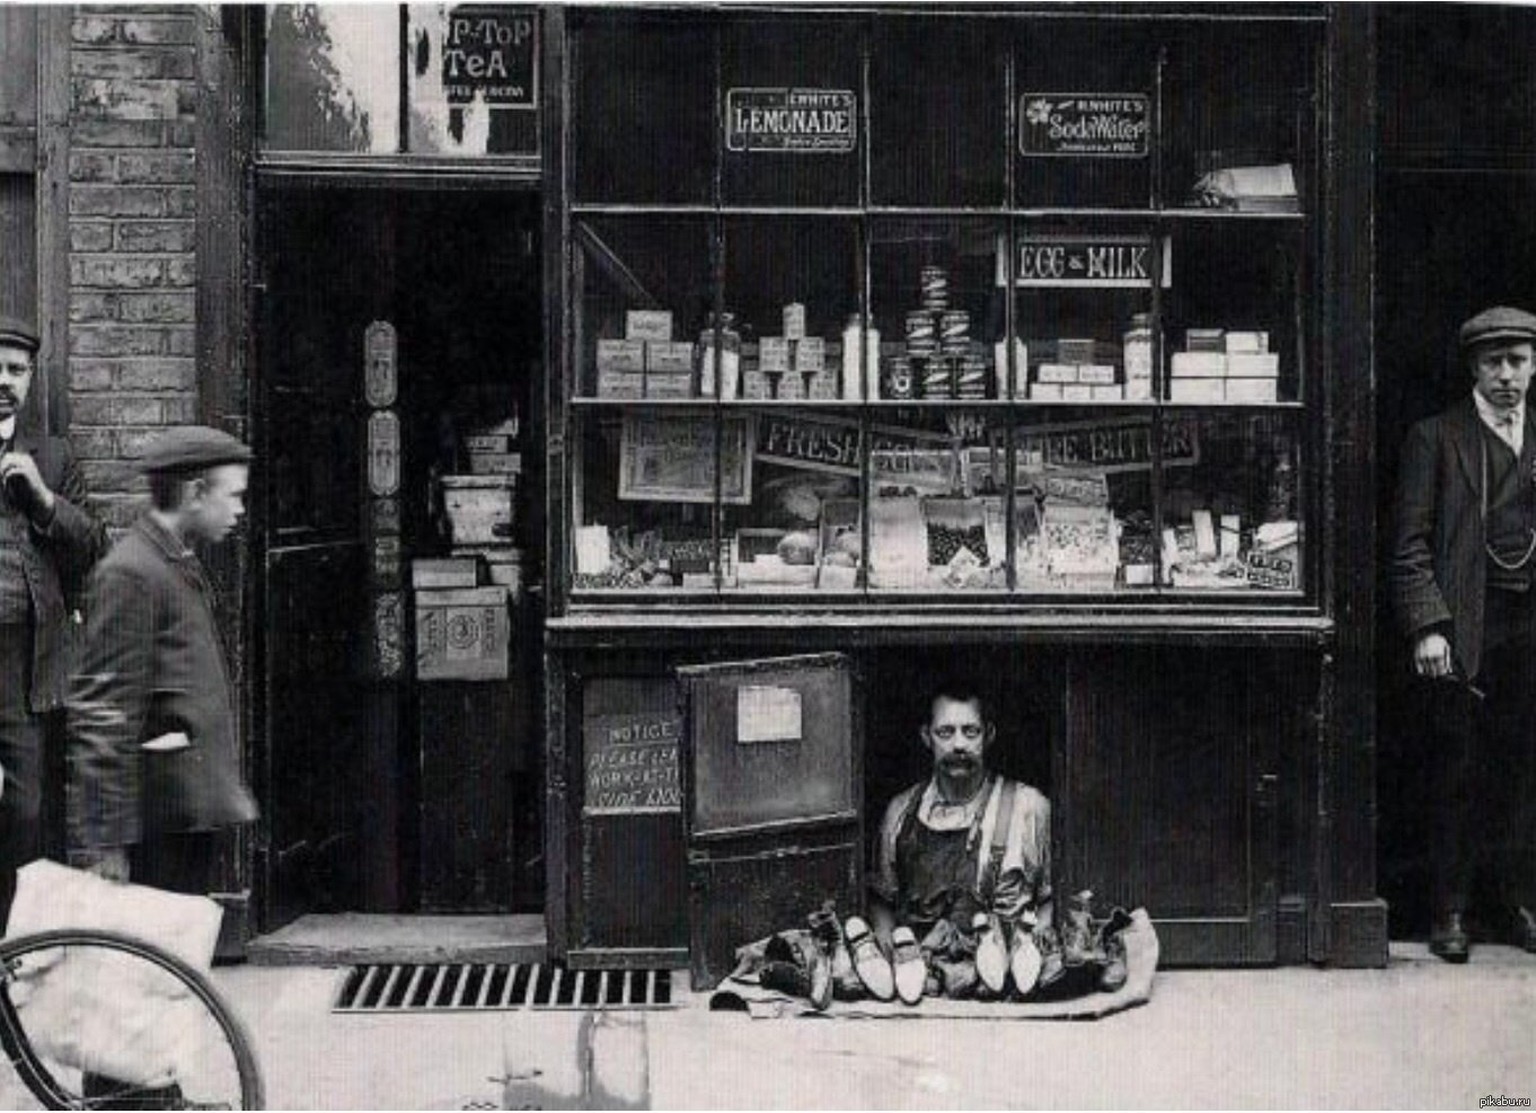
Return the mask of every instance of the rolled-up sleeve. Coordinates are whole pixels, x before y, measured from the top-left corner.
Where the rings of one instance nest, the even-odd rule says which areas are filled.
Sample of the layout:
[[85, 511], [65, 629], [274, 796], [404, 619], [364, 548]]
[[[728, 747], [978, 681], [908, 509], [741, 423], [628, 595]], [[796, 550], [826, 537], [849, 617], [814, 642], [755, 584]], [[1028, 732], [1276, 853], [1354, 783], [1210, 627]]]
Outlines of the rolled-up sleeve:
[[1027, 909], [1032, 909], [1042, 923], [1050, 923], [1053, 915], [1051, 832], [1051, 811], [1049, 801], [1036, 790], [1021, 785], [1014, 796], [1013, 815], [1002, 865], [993, 895], [993, 907], [1004, 918], [1016, 918]]
[[896, 863], [896, 845], [903, 817], [909, 805], [912, 794], [910, 790], [897, 795], [888, 805], [881, 824], [876, 850], [874, 868], [869, 879], [869, 887], [872, 892], [886, 902], [893, 905], [897, 902], [899, 887]]
[[71, 845], [77, 847], [118, 846], [141, 841], [141, 771], [138, 745], [151, 698], [154, 633], [154, 600], [147, 586], [122, 570], [100, 570], [90, 587], [86, 636], [67, 702], [68, 741], [70, 774], [68, 795]]

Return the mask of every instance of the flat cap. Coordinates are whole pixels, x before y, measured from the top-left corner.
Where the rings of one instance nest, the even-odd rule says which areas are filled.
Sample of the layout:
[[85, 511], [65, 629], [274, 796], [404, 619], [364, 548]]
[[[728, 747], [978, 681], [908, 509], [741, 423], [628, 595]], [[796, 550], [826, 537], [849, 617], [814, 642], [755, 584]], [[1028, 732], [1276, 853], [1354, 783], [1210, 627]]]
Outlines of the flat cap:
[[146, 474], [169, 473], [200, 470], [225, 464], [246, 463], [252, 458], [251, 449], [234, 437], [219, 430], [204, 426], [191, 425], [169, 428], [147, 446], [139, 462], [139, 469]]
[[6, 344], [22, 348], [33, 353], [37, 352], [40, 346], [40, 339], [34, 326], [18, 317], [0, 314], [0, 344]]
[[1459, 345], [1465, 349], [1484, 342], [1496, 340], [1511, 340], [1536, 342], [1536, 315], [1520, 309], [1504, 306], [1496, 306], [1480, 312], [1462, 324], [1459, 331]]

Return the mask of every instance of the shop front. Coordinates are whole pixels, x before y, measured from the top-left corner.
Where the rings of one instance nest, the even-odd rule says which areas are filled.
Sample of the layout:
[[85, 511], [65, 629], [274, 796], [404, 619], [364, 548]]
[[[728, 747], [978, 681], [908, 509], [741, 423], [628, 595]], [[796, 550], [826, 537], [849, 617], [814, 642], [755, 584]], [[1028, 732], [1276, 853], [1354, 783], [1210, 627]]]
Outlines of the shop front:
[[987, 694], [999, 729], [995, 763], [1053, 799], [1057, 889], [1150, 910], [1170, 964], [1385, 963], [1387, 911], [1374, 892], [1371, 636], [1369, 20], [1340, 7], [1018, 11], [572, 8], [546, 15], [562, 46], [543, 79], [558, 125], [545, 152], [546, 202], [559, 214], [547, 401], [546, 912], [552, 947], [574, 965], [690, 963], [700, 985], [716, 980], [732, 945], [802, 921], [824, 898], [859, 903], [874, 829], [889, 797], [927, 773], [917, 734], [936, 678], [965, 676]]

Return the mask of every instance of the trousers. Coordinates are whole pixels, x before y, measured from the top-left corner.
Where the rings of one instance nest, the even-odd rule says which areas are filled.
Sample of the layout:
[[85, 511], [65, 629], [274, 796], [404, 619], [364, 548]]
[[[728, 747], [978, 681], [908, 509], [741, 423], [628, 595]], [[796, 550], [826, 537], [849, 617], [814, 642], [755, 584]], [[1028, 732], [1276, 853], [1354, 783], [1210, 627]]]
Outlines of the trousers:
[[31, 655], [30, 635], [25, 624], [0, 624], [0, 767], [4, 777], [0, 790], [0, 927], [6, 922], [15, 892], [17, 869], [41, 854], [42, 722], [28, 707], [28, 683]]

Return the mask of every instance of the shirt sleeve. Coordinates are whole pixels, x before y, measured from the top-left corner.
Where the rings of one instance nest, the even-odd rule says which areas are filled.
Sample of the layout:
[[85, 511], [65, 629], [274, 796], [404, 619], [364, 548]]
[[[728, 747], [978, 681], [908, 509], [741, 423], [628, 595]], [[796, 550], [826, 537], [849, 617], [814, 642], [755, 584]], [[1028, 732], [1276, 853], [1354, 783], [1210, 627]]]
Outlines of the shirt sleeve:
[[154, 605], [151, 591], [134, 577], [118, 571], [104, 571], [92, 578], [87, 625], [80, 658], [67, 701], [68, 745], [70, 773], [68, 791], [70, 838], [72, 847], [119, 846], [141, 841], [140, 737], [150, 704], [154, 634]]
[[896, 866], [896, 844], [903, 816], [910, 801], [911, 791], [904, 791], [890, 801], [882, 821], [876, 850], [874, 870], [869, 880], [869, 886], [872, 892], [893, 906], [898, 896], [898, 884]]

